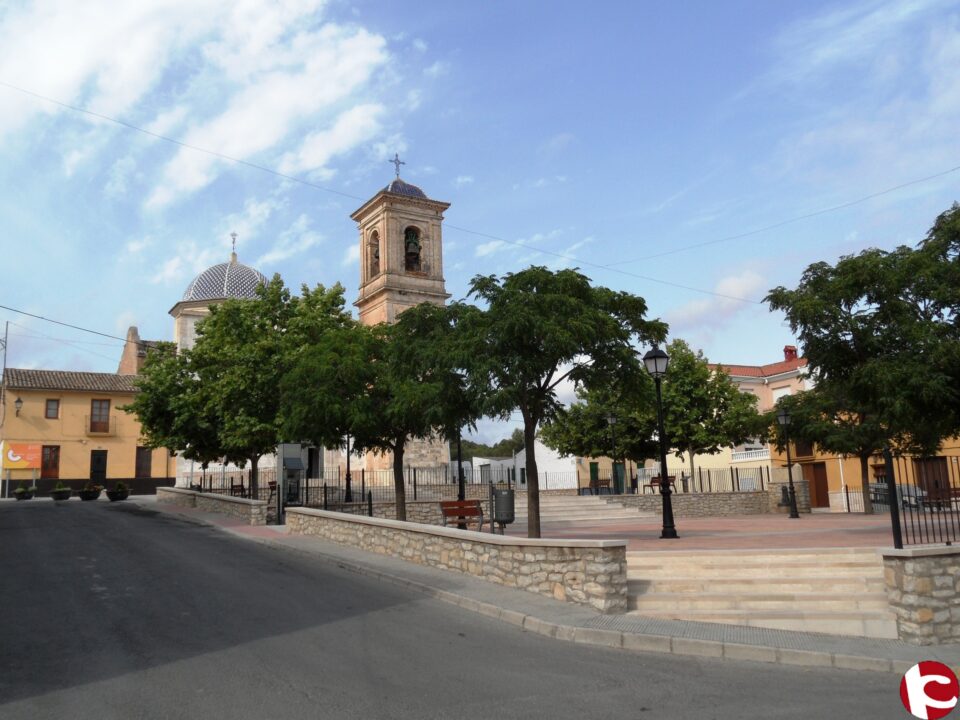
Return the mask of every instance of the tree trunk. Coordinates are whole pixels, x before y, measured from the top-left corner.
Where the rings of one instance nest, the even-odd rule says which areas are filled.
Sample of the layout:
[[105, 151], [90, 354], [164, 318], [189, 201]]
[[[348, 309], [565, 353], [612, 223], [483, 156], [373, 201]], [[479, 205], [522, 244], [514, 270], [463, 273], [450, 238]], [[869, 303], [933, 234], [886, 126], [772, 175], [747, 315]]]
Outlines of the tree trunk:
[[694, 486], [693, 485], [693, 479], [695, 472], [695, 463], [694, 461], [695, 455], [693, 451], [691, 451], [689, 456], [690, 458], [690, 487]]
[[395, 489], [396, 515], [396, 520], [406, 521], [405, 492], [405, 484], [403, 460], [404, 456], [405, 438], [400, 437], [395, 442], [393, 452], [393, 469]]
[[528, 538], [541, 538], [540, 521], [539, 494], [539, 480], [535, 454], [536, 422], [529, 419], [524, 414], [524, 430], [527, 491], [528, 517]]
[[874, 511], [872, 505], [869, 488], [869, 461], [870, 455], [862, 455], [859, 457], [860, 461], [861, 477], [863, 504], [863, 509], [865, 514], [873, 514]]
[[255, 455], [250, 457], [251, 465], [251, 469], [249, 495], [253, 499], [258, 499], [258, 467], [259, 455]]

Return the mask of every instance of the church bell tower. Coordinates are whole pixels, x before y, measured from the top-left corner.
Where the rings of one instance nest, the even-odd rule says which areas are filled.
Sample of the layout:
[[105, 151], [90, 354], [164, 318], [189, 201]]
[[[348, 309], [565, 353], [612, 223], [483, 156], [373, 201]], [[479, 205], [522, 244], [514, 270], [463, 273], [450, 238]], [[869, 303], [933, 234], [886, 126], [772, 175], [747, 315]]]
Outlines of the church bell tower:
[[[360, 322], [366, 325], [395, 322], [400, 313], [409, 308], [425, 302], [443, 306], [450, 296], [445, 289], [442, 258], [442, 227], [443, 213], [451, 204], [429, 199], [421, 189], [400, 179], [399, 168], [402, 163], [395, 155], [396, 178], [350, 216], [359, 225], [360, 257], [360, 279], [359, 296], [354, 304], [358, 309]], [[449, 444], [441, 438], [407, 440], [405, 451], [405, 464], [409, 467], [437, 467], [450, 465]], [[392, 456], [388, 454], [367, 454], [363, 466], [369, 470], [389, 470], [392, 466]]]
[[358, 309], [360, 321], [364, 324], [393, 323], [402, 310], [424, 302], [443, 305], [450, 296], [445, 290], [442, 257], [442, 228], [443, 212], [449, 207], [449, 203], [429, 199], [421, 189], [399, 178], [399, 165], [403, 163], [396, 157], [397, 175], [392, 182], [352, 214], [351, 218], [358, 223], [360, 238], [360, 295], [354, 304]]

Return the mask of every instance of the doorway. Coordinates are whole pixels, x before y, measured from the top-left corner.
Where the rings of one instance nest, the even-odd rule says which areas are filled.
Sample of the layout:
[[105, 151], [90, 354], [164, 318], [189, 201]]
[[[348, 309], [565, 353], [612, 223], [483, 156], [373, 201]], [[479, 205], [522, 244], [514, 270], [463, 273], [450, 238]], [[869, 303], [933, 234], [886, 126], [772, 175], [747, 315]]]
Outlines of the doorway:
[[90, 463], [90, 481], [96, 484], [102, 484], [106, 482], [107, 460], [107, 450], [91, 450]]
[[804, 479], [808, 481], [810, 496], [810, 503], [812, 508], [825, 508], [830, 506], [826, 464], [825, 462], [816, 462], [802, 465]]

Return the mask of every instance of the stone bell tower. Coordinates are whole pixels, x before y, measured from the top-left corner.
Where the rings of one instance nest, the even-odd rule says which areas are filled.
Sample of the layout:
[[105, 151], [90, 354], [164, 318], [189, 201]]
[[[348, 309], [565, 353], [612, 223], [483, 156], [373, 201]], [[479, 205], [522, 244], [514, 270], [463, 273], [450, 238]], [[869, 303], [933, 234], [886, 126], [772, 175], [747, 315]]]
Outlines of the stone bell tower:
[[397, 178], [352, 214], [351, 218], [358, 223], [360, 236], [360, 290], [356, 305], [362, 324], [392, 323], [404, 309], [425, 302], [443, 305], [450, 296], [445, 290], [442, 259], [442, 228], [443, 212], [449, 207], [449, 203], [429, 199], [421, 189], [400, 179], [398, 173]]
[[[421, 189], [400, 179], [399, 172], [400, 160], [395, 156], [396, 178], [350, 216], [358, 223], [360, 247], [360, 276], [359, 296], [355, 303], [362, 324], [394, 323], [403, 310], [425, 302], [443, 305], [450, 296], [445, 289], [442, 256], [442, 220], [449, 203], [429, 199]], [[449, 446], [445, 441], [435, 440], [424, 441], [414, 440], [407, 443], [405, 450], [405, 464], [411, 467], [435, 467], [449, 463]], [[393, 467], [390, 456], [367, 456], [366, 467], [370, 469], [387, 469]]]

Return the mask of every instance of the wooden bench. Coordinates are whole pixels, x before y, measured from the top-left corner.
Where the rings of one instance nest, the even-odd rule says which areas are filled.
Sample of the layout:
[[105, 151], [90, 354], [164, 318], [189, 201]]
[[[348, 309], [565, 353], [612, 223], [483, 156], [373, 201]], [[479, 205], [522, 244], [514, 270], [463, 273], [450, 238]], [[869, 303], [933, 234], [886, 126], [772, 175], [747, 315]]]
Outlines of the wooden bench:
[[600, 490], [605, 488], [610, 494], [611, 482], [611, 478], [598, 478], [590, 480], [589, 488], [592, 494], [596, 495], [600, 495]]
[[230, 496], [235, 497], [247, 498], [247, 491], [242, 481], [239, 483], [231, 482], [230, 489]]
[[[660, 484], [661, 480], [660, 476], [655, 476], [650, 478], [650, 481], [644, 485], [644, 494], [649, 488], [653, 493], [657, 493], [660, 489]], [[675, 476], [668, 476], [667, 479], [671, 490], [675, 490]]]
[[453, 524], [467, 524], [471, 522], [477, 522], [477, 531], [482, 531], [484, 519], [482, 507], [478, 499], [460, 501], [456, 500], [450, 501], [440, 501], [440, 507], [443, 519], [444, 526], [446, 526], [452, 521]]

